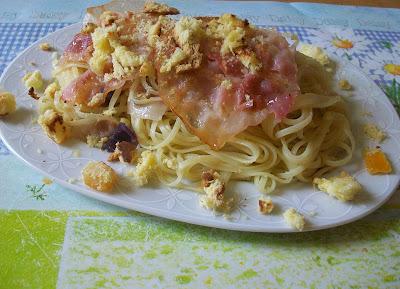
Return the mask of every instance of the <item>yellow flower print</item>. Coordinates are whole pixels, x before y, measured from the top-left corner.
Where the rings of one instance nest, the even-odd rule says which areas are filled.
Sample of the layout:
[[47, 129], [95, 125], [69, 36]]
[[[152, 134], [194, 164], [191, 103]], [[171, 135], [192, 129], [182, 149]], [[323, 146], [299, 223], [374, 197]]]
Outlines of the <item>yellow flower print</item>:
[[314, 45], [320, 47], [325, 50], [329, 54], [335, 54], [342, 58], [346, 58], [352, 63], [357, 65], [361, 65], [360, 61], [361, 61], [360, 55], [370, 54], [370, 49], [369, 45], [374, 43], [370, 40], [365, 37], [367, 36], [356, 34], [351, 28], [337, 27], [334, 26], [324, 27], [325, 28], [313, 30], [312, 35], [308, 37], [308, 41]]
[[384, 67], [383, 67], [386, 72], [391, 74], [393, 75], [400, 76], [400, 66], [399, 64], [389, 63], [387, 64], [385, 64]]
[[366, 69], [371, 75], [374, 80], [386, 82], [391, 82], [394, 80], [400, 84], [400, 64], [399, 59], [400, 55], [400, 51], [393, 50], [390, 52], [387, 50], [384, 50], [377, 52], [371, 60], [366, 63]]
[[354, 46], [353, 42], [351, 40], [345, 39], [341, 39], [337, 37], [336, 37], [332, 40], [332, 44], [338, 48], [347, 49], [353, 48]]

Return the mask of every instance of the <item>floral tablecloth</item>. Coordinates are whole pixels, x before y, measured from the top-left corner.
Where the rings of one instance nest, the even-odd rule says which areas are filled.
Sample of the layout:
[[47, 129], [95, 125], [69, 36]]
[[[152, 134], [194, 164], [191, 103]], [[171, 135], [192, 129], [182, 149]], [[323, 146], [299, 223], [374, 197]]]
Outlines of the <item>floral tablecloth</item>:
[[[373, 214], [357, 222], [333, 229], [307, 233], [283, 234], [242, 233], [201, 227], [165, 220], [126, 210], [89, 199], [55, 184], [45, 185], [42, 177], [11, 154], [0, 140], [0, 289], [39, 288], [279, 288], [400, 288], [400, 191], [396, 192], [390, 201]], [[239, 2], [177, 1], [166, 1], [189, 15], [231, 12], [248, 19], [257, 25], [274, 26], [280, 31], [296, 33], [302, 41], [312, 43], [334, 53], [359, 67], [381, 86], [399, 111], [400, 100], [400, 10], [311, 4], [285, 4], [274, 2]], [[86, 7], [96, 5], [102, 1], [69, 1], [65, 3], [47, 0], [29, 1], [16, 0], [0, 6], [0, 72], [22, 50], [38, 38], [81, 19]]]

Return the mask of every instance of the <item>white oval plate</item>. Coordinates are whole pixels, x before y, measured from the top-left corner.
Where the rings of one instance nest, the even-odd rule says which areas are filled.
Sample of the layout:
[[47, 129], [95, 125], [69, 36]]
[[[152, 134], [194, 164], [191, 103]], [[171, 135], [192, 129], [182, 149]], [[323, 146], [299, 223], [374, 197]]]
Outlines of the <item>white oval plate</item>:
[[[17, 96], [17, 112], [0, 120], [0, 134], [7, 147], [30, 166], [64, 186], [70, 189], [111, 204], [162, 217], [194, 224], [233, 230], [269, 232], [294, 232], [284, 221], [281, 214], [289, 207], [294, 207], [306, 217], [307, 223], [305, 231], [315, 230], [337, 226], [356, 220], [372, 212], [385, 202], [395, 190], [399, 182], [400, 162], [400, 121], [393, 107], [378, 86], [351, 64], [340, 62], [337, 77], [349, 80], [355, 88], [353, 95], [346, 97], [351, 111], [351, 120], [357, 143], [357, 148], [353, 161], [344, 169], [356, 177], [365, 190], [354, 202], [344, 203], [331, 198], [324, 193], [316, 191], [312, 186], [299, 183], [284, 187], [272, 197], [277, 209], [270, 215], [259, 215], [257, 208], [259, 193], [253, 185], [242, 182], [231, 185], [228, 190], [238, 193], [240, 200], [237, 209], [228, 216], [217, 215], [199, 206], [199, 197], [197, 193], [163, 187], [153, 187], [137, 188], [119, 185], [114, 194], [105, 194], [89, 189], [79, 179], [74, 185], [67, 182], [71, 178], [80, 179], [80, 171], [89, 160], [107, 160], [107, 154], [97, 149], [93, 149], [82, 143], [72, 142], [65, 146], [58, 146], [45, 136], [38, 124], [31, 121], [36, 118], [36, 105], [34, 100], [27, 96], [27, 90], [23, 85], [21, 79], [26, 72], [39, 69], [47, 80], [51, 80], [51, 53], [39, 50], [38, 44], [44, 41], [50, 43], [60, 53], [80, 28], [80, 24], [75, 24], [50, 34], [23, 51], [8, 67], [2, 76], [0, 83], [7, 91], [11, 91]], [[380, 145], [388, 155], [394, 168], [394, 174], [381, 176], [370, 176], [364, 169], [361, 157], [361, 149], [368, 145], [376, 145], [368, 141], [362, 133], [361, 124], [366, 122], [374, 122], [384, 129], [390, 137]], [[131, 167], [123, 164], [111, 164], [121, 175]], [[362, 116], [365, 111], [373, 112], [373, 117]], [[78, 158], [73, 152], [78, 149], [82, 153]]]

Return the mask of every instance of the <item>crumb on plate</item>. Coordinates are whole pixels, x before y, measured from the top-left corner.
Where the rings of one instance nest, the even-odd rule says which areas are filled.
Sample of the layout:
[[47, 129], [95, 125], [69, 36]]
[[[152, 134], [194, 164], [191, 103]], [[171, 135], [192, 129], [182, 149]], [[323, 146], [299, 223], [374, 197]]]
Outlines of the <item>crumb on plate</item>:
[[362, 190], [361, 186], [354, 177], [350, 176], [347, 172], [341, 172], [340, 176], [336, 176], [328, 178], [314, 178], [313, 183], [317, 185], [318, 189], [322, 191], [327, 193], [329, 196], [334, 197], [342, 201], [348, 201], [353, 200], [356, 195]]
[[151, 177], [156, 169], [157, 165], [157, 159], [155, 153], [149, 150], [144, 150], [141, 154], [136, 167], [133, 177], [137, 186], [142, 186], [148, 183]]
[[74, 149], [72, 153], [73, 157], [76, 157], [77, 158], [81, 156], [81, 151], [78, 149]]
[[41, 43], [40, 42], [39, 48], [43, 51], [52, 51], [53, 49], [53, 48], [49, 43], [45, 42]]
[[346, 90], [348, 91], [353, 89], [352, 85], [348, 82], [349, 81], [345, 79], [341, 79], [340, 81], [339, 79], [339, 86], [342, 90]]
[[271, 213], [274, 208], [274, 205], [271, 198], [269, 197], [263, 197], [258, 200], [258, 204], [259, 212], [262, 214], [267, 214]]
[[221, 178], [219, 173], [213, 170], [209, 170], [202, 173], [202, 184], [205, 195], [200, 197], [200, 202], [201, 206], [205, 207], [205, 208], [217, 211], [228, 213], [233, 209], [234, 205], [234, 200], [232, 197], [228, 199], [225, 195], [225, 185]]
[[123, 163], [131, 163], [135, 160], [136, 152], [136, 145], [135, 145], [130, 142], [125, 141], [121, 141], [116, 143], [116, 147], [113, 153], [109, 154], [108, 161], [119, 161]]
[[330, 64], [330, 59], [326, 53], [323, 49], [314, 45], [308, 44], [302, 44], [298, 47], [298, 51], [301, 53], [314, 59], [324, 66]]
[[96, 26], [94, 23], [87, 23], [82, 27], [81, 32], [83, 33], [87, 33], [87, 34], [91, 33], [95, 30]]
[[108, 137], [101, 137], [97, 135], [87, 135], [86, 139], [86, 143], [87, 143], [89, 147], [98, 148], [102, 148], [103, 145], [108, 141]]
[[22, 79], [22, 82], [23, 80], [25, 86], [29, 89], [33, 86], [34, 90], [40, 91], [43, 87], [43, 79], [41, 74], [39, 70], [35, 70], [37, 71], [26, 73]]
[[172, 15], [179, 14], [179, 10], [173, 7], [171, 7], [165, 4], [153, 2], [148, 2], [146, 3], [145, 4], [143, 10], [146, 13], [150, 13], [162, 15]]
[[70, 129], [64, 122], [62, 115], [53, 109], [49, 109], [39, 116], [38, 121], [39, 124], [49, 137], [54, 141], [59, 144], [64, 142], [68, 138], [70, 131]]
[[47, 184], [45, 185], [50, 185], [54, 182], [49, 178], [45, 177], [42, 179], [42, 183]]
[[82, 171], [83, 182], [89, 187], [96, 190], [104, 192], [110, 192], [118, 181], [118, 177], [115, 171], [111, 167], [107, 165], [103, 162], [99, 162], [91, 161], [86, 165]]
[[364, 153], [364, 160], [365, 166], [369, 174], [388, 174], [392, 172], [392, 167], [384, 152], [380, 149], [378, 148], [375, 148], [371, 149], [366, 149]]
[[289, 225], [293, 228], [298, 229], [296, 230], [302, 231], [304, 228], [305, 224], [305, 220], [303, 215], [299, 213], [293, 208], [290, 208], [286, 210], [283, 215], [284, 219], [288, 225]]
[[12, 94], [8, 92], [0, 92], [0, 116], [2, 116], [15, 112], [16, 108], [16, 103], [15, 96]]
[[78, 180], [75, 178], [69, 178], [67, 181], [68, 183], [73, 184], [77, 182]]
[[364, 132], [369, 138], [374, 140], [380, 143], [381, 142], [386, 138], [386, 134], [376, 125], [372, 123], [366, 123], [363, 128]]

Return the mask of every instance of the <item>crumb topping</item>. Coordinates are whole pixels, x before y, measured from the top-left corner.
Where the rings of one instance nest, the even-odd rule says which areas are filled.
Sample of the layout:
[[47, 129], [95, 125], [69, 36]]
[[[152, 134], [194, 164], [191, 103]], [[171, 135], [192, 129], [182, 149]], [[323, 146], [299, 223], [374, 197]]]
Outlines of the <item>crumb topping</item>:
[[121, 141], [123, 142], [117, 142], [115, 151], [109, 155], [108, 161], [119, 161], [125, 163], [132, 163], [135, 159], [135, 153], [136, 147], [135, 145], [131, 143], [126, 141]]
[[209, 170], [202, 173], [202, 184], [205, 195], [200, 198], [200, 204], [205, 208], [226, 213], [230, 212], [233, 208], [234, 202], [234, 198], [227, 198], [224, 193], [225, 193], [225, 184], [221, 179], [219, 173], [213, 170]]
[[48, 136], [50, 138], [54, 141], [59, 144], [64, 142], [68, 137], [70, 133], [70, 128], [64, 122], [62, 115], [53, 109], [49, 109], [39, 116], [38, 121], [39, 124]]
[[47, 185], [50, 185], [54, 182], [52, 180], [46, 177], [42, 179], [42, 182]]
[[146, 13], [150, 13], [164, 15], [175, 15], [180, 13], [178, 9], [174, 8], [162, 3], [150, 2], [146, 3], [145, 3], [143, 12], [144, 11]]
[[325, 192], [332, 197], [334, 197], [342, 201], [349, 201], [353, 200], [358, 193], [361, 192], [362, 188], [355, 178], [351, 176], [346, 172], [340, 172], [342, 173], [338, 176], [327, 178], [314, 178], [313, 183], [317, 185], [319, 190]]
[[301, 53], [318, 61], [320, 64], [325, 66], [330, 64], [330, 59], [326, 53], [322, 48], [309, 44], [304, 44], [304, 43], [299, 46], [297, 50]]
[[274, 205], [271, 198], [269, 197], [265, 197], [260, 199], [259, 199], [258, 203], [259, 211], [261, 214], [267, 214], [271, 213], [274, 208]]
[[386, 134], [376, 125], [372, 123], [367, 123], [369, 124], [365, 124], [363, 128], [365, 134], [371, 139], [376, 141], [380, 143], [381, 142], [386, 138]]
[[33, 89], [39, 91], [42, 89], [44, 83], [43, 82], [42, 76], [39, 70], [35, 70], [37, 71], [26, 73], [22, 79], [22, 80], [27, 88], [30, 89], [31, 87], [35, 88]]
[[345, 79], [341, 79], [339, 82], [339, 86], [342, 90], [346, 90], [348, 91], [353, 89], [352, 85], [348, 82], [349, 81]]
[[104, 192], [110, 192], [118, 181], [118, 177], [115, 171], [109, 166], [102, 162], [97, 162], [91, 161], [86, 165], [82, 171], [82, 175], [84, 183], [89, 187], [96, 190]]
[[141, 153], [138, 163], [134, 172], [133, 177], [137, 186], [142, 186], [148, 183], [151, 177], [155, 171], [157, 167], [157, 159], [155, 153], [149, 150], [146, 150]]
[[283, 215], [284, 219], [288, 225], [289, 224], [292, 227], [300, 231], [304, 230], [305, 222], [304, 216], [296, 211], [296, 209], [292, 208], [290, 208], [286, 210]]
[[108, 137], [101, 137], [97, 135], [87, 135], [86, 138], [86, 142], [90, 148], [91, 147], [100, 148], [100, 150], [107, 141], [108, 141]]
[[8, 92], [0, 92], [0, 116], [6, 115], [11, 113], [15, 112], [16, 108], [16, 104], [15, 97], [14, 95]]
[[39, 46], [39, 48], [43, 51], [52, 51], [53, 49], [53, 48], [49, 43], [45, 42], [43, 44], [42, 42]]
[[381, 149], [377, 148], [372, 148], [374, 149], [366, 149], [364, 153], [364, 160], [365, 166], [369, 174], [388, 174], [392, 172], [392, 168], [391, 164], [386, 156], [386, 155]]

